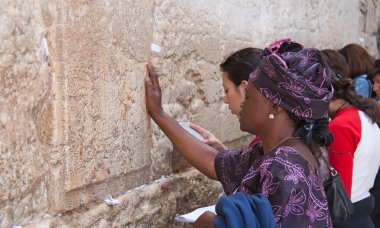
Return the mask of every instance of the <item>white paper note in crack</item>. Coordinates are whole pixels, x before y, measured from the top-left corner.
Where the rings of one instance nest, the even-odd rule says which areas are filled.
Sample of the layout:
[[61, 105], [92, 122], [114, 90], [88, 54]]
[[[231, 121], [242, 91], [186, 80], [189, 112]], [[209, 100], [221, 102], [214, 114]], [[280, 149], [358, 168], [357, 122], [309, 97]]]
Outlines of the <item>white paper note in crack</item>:
[[192, 212], [182, 215], [176, 215], [175, 219], [177, 222], [190, 223], [194, 223], [198, 218], [201, 215], [205, 212], [208, 211], [215, 213], [215, 205], [213, 205], [211, 206], [199, 208], [195, 210]]
[[161, 52], [161, 47], [158, 45], [154, 43], [151, 43], [151, 51], [158, 53]]
[[105, 200], [104, 200], [108, 206], [112, 206], [119, 205], [121, 202], [122, 201], [112, 198], [112, 196], [107, 196]]

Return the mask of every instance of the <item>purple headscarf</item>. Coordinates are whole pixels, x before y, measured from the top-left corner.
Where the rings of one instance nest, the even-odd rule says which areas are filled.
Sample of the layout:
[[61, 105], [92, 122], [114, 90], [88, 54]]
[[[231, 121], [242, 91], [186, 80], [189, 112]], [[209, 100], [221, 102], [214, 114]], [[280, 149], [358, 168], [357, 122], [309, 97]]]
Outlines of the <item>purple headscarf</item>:
[[331, 71], [319, 50], [311, 48], [303, 48], [303, 46], [288, 39], [283, 39], [273, 43], [263, 51], [262, 64], [260, 67], [250, 74], [250, 81], [264, 96], [275, 104], [292, 113], [299, 118], [310, 122], [314, 120], [328, 117], [328, 106], [333, 94], [333, 89], [330, 83]]

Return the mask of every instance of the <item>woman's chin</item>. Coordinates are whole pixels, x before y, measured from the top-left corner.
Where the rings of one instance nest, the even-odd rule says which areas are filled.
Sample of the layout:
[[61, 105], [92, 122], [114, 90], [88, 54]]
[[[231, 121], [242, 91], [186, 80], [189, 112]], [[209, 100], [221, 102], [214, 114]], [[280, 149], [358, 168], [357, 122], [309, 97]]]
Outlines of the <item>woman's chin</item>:
[[244, 132], [246, 132], [246, 128], [245, 130], [244, 125], [243, 126], [241, 122], [239, 118], [240, 126], [240, 130]]

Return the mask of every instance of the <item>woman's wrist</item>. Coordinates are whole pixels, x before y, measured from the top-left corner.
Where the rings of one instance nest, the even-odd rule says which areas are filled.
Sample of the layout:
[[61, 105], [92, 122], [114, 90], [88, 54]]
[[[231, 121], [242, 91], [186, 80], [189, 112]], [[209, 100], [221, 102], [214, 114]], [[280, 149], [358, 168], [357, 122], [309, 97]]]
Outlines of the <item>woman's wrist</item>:
[[161, 109], [156, 111], [150, 112], [149, 113], [149, 114], [154, 121], [155, 119], [155, 121], [159, 119], [160, 117], [165, 116], [166, 113], [165, 113], [163, 109]]

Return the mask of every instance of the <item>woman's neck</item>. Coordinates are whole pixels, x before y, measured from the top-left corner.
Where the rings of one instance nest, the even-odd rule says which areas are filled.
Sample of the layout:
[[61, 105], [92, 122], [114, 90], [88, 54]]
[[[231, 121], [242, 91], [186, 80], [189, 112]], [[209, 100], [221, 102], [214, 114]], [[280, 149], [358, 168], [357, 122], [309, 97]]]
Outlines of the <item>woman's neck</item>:
[[264, 154], [266, 154], [278, 147], [281, 146], [289, 140], [291, 140], [296, 137], [293, 136], [294, 132], [295, 131], [289, 131], [288, 129], [290, 128], [283, 128], [287, 130], [280, 132], [278, 131], [272, 133], [266, 137], [262, 137], [263, 145], [263, 150]]

